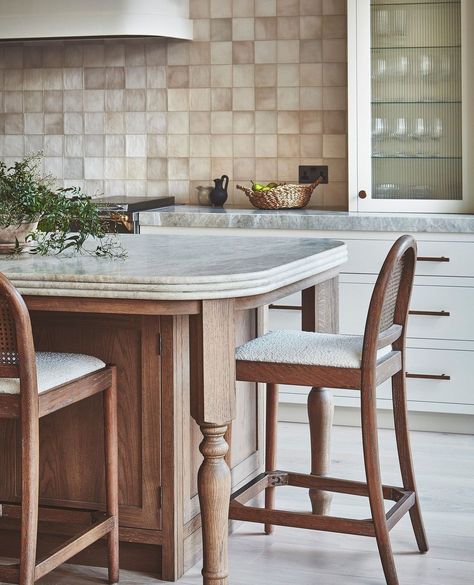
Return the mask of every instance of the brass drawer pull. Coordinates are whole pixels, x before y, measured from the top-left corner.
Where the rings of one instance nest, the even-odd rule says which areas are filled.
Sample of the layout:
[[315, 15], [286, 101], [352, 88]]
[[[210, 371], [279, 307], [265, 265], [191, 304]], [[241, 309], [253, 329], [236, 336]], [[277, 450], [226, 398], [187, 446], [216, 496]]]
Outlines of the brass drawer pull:
[[268, 309], [283, 310], [288, 310], [301, 311], [302, 307], [301, 306], [291, 305], [284, 305], [270, 304]]
[[422, 256], [418, 256], [417, 260], [421, 262], [450, 262], [450, 258], [442, 256], [438, 257]]
[[444, 374], [440, 375], [424, 374], [408, 373], [408, 371], [406, 374], [406, 378], [419, 379], [439, 380], [443, 381], [447, 381], [451, 380], [451, 376]]
[[414, 310], [410, 310], [408, 315], [429, 316], [449, 317], [452, 314], [448, 311], [432, 311]]

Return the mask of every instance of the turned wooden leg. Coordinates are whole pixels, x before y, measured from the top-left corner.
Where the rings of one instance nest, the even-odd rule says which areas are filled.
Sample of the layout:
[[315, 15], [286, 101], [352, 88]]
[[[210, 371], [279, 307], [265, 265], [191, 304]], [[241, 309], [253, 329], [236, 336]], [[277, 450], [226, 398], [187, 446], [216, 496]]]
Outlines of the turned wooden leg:
[[[307, 404], [310, 430], [311, 446], [311, 474], [321, 476], [328, 474], [330, 463], [330, 446], [332, 426], [334, 411], [332, 395], [329, 390], [322, 388], [312, 388], [309, 394]], [[309, 492], [313, 514], [325, 515], [329, 514], [330, 506], [332, 499], [332, 493], [316, 489], [310, 489]]]
[[227, 426], [217, 426], [205, 424], [200, 426], [204, 438], [200, 445], [200, 450], [204, 458], [198, 474], [198, 484], [202, 523], [203, 549], [203, 566], [202, 573], [204, 580], [204, 585], [226, 585], [228, 573], [228, 512], [231, 488], [231, 477], [230, 470], [225, 460], [228, 446], [224, 438]]
[[[273, 384], [267, 384], [266, 391], [266, 411], [265, 466], [266, 471], [275, 471], [276, 465], [277, 439], [278, 407], [278, 397], [279, 393], [278, 386]], [[273, 509], [275, 501], [275, 487], [270, 487], [265, 490], [265, 509]], [[271, 534], [274, 529], [273, 525], [265, 524], [264, 528], [266, 534]]]
[[114, 366], [112, 374], [112, 386], [103, 392], [104, 419], [105, 453], [106, 503], [106, 509], [108, 514], [115, 517], [115, 525], [112, 531], [108, 535], [108, 571], [109, 583], [114, 584], [119, 582], [119, 516], [118, 493], [118, 454], [117, 435], [118, 431], [117, 420], [116, 369]]
[[406, 388], [406, 383], [405, 372], [402, 370], [392, 377], [392, 395], [394, 415], [394, 422], [397, 444], [400, 469], [404, 488], [415, 493], [416, 499], [416, 503], [410, 510], [410, 517], [415, 536], [420, 552], [427, 552], [429, 548], [421, 513], [415, 479], [409, 434], [407, 415]]
[[399, 585], [386, 519], [382, 487], [379, 459], [377, 417], [376, 408], [375, 387], [363, 384], [361, 392], [361, 416], [364, 460], [370, 505], [377, 544], [387, 585]]

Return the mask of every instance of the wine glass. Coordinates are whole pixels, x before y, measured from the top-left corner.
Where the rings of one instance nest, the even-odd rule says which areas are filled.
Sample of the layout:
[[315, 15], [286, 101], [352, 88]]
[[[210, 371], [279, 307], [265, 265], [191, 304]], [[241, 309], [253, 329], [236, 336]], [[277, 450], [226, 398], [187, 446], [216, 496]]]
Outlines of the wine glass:
[[417, 145], [416, 148], [416, 155], [421, 157], [426, 155], [425, 143], [429, 136], [429, 132], [427, 127], [426, 122], [422, 117], [415, 118], [413, 130], [411, 134], [411, 138], [415, 140]]
[[396, 153], [399, 156], [407, 156], [406, 141], [408, 138], [408, 124], [406, 118], [402, 117], [396, 118], [394, 129], [392, 136], [397, 142]]
[[380, 142], [386, 139], [388, 134], [387, 119], [379, 117], [374, 117], [372, 123], [372, 128], [373, 150], [373, 156], [381, 156], [382, 152]]
[[432, 146], [433, 155], [440, 156], [440, 140], [443, 135], [443, 124], [441, 118], [435, 118], [432, 123], [431, 131], [430, 136], [433, 142], [433, 148]]
[[377, 10], [375, 13], [375, 34], [378, 36], [386, 36], [390, 34], [390, 30], [389, 13], [387, 10]]

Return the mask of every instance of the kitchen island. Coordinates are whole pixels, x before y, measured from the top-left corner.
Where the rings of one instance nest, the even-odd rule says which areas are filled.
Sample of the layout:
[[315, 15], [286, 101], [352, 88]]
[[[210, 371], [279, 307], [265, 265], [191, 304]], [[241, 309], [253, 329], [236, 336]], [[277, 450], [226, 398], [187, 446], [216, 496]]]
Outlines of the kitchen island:
[[[86, 256], [68, 258], [24, 256], [0, 260], [0, 269], [24, 295], [31, 313], [37, 350], [85, 352], [118, 365], [119, 430], [122, 566], [156, 573], [166, 580], [175, 580], [199, 558], [202, 534], [204, 584], [223, 585], [227, 583], [227, 517], [230, 491], [262, 471], [262, 401], [253, 385], [239, 382], [236, 393], [234, 347], [263, 331], [261, 307], [291, 293], [304, 289], [303, 320], [306, 330], [336, 331], [337, 327], [337, 275], [347, 256], [345, 244], [329, 239], [222, 237], [141, 235], [121, 237], [129, 256], [123, 261], [108, 261]], [[41, 430], [41, 504], [65, 506], [71, 510], [71, 522], [79, 522], [82, 516], [73, 517], [77, 508], [96, 509], [103, 501], [103, 453], [99, 450], [100, 406], [95, 397], [45, 418]], [[16, 463], [19, 447], [13, 422], [0, 425], [0, 464], [5, 471], [0, 480], [0, 498], [4, 501], [19, 501], [21, 484]], [[15, 548], [10, 525], [0, 520], [0, 542], [6, 555]], [[40, 545], [55, 542], [66, 534], [50, 523], [41, 534]], [[76, 561], [99, 564], [101, 549], [92, 549]], [[323, 393], [319, 416], [330, 416]], [[77, 459], [88, 461], [88, 466], [70, 464]], [[323, 460], [326, 452], [313, 454]]]

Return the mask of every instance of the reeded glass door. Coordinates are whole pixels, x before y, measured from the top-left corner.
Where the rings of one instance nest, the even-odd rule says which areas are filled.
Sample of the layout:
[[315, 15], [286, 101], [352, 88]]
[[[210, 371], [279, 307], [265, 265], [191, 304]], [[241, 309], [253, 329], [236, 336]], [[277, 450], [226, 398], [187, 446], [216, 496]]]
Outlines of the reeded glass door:
[[[360, 138], [358, 145], [359, 153], [358, 210], [431, 211], [469, 211], [469, 185], [464, 185], [470, 173], [463, 159], [469, 150], [469, 141], [462, 139], [471, 118], [466, 113], [463, 61], [466, 56], [463, 46], [463, 17], [470, 17], [473, 10], [474, 0], [412, 0], [408, 2], [397, 0], [371, 0], [364, 6], [359, 1], [358, 28], [358, 101], [366, 99], [363, 105], [359, 104], [358, 121]], [[362, 63], [362, 76], [367, 82], [365, 99], [361, 87], [360, 46], [369, 43], [366, 65]], [[361, 13], [369, 20], [364, 29], [369, 38], [360, 43]], [[474, 103], [474, 95], [470, 94], [470, 102]], [[466, 11], [466, 2], [472, 7]]]

